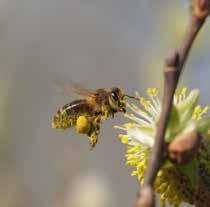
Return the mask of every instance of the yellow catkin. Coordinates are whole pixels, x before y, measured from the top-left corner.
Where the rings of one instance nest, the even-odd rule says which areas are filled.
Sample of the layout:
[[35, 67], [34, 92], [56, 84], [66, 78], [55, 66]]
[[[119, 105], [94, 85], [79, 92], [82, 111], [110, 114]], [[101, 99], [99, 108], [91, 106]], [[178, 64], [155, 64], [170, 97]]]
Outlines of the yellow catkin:
[[[197, 191], [196, 190], [198, 186], [192, 186], [191, 181], [188, 174], [183, 172], [175, 165], [164, 165], [158, 173], [154, 183], [154, 188], [155, 192], [160, 194], [161, 206], [164, 207], [168, 202], [171, 206], [178, 207], [183, 202], [195, 205], [197, 201], [195, 199], [199, 198], [200, 206], [209, 207], [209, 200], [205, 198], [208, 196], [210, 198], [210, 187], [206, 183], [210, 182], [210, 128], [207, 135], [207, 136], [202, 139], [201, 146], [197, 157], [199, 166], [199, 179], [203, 179], [204, 187], [208, 187], [208, 194], [204, 196], [204, 194]], [[139, 183], [143, 185], [145, 173], [147, 166], [147, 161], [151, 150], [150, 146], [145, 145], [140, 142], [136, 139], [129, 135], [133, 129], [133, 133], [138, 133], [139, 129], [141, 136], [142, 125], [138, 123], [134, 122], [123, 124], [121, 129], [128, 132], [124, 135], [121, 135], [120, 137], [123, 144], [127, 145], [126, 160], [126, 164], [135, 167], [130, 176], [137, 176]], [[158, 99], [157, 94], [158, 96], [158, 91], [154, 88], [148, 88], [147, 93], [150, 98], [149, 100], [142, 97], [136, 92], [136, 97], [140, 98], [140, 105], [145, 107], [141, 111], [140, 116], [144, 113], [151, 109], [151, 106], [159, 112], [158, 108], [153, 105], [154, 100]], [[202, 119], [205, 114], [209, 111], [210, 106], [201, 107], [199, 104], [194, 109], [191, 119], [197, 120]], [[186, 100], [187, 88], [181, 88], [176, 91], [174, 105], [179, 104], [183, 101]], [[135, 121], [135, 119], [142, 119], [138, 115], [139, 113], [138, 106], [130, 104], [130, 109], [136, 113], [124, 115], [131, 118]], [[156, 125], [151, 122], [152, 127]], [[157, 112], [156, 117], [160, 116]]]

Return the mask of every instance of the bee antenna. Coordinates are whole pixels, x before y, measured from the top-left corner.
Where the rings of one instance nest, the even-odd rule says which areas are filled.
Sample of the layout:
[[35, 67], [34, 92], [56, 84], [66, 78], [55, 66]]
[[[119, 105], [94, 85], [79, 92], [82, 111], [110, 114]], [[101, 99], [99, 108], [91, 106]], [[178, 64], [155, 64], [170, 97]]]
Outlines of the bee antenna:
[[123, 96], [130, 98], [130, 99], [134, 99], [139, 101], [139, 97], [138, 99], [137, 97], [126, 94]]

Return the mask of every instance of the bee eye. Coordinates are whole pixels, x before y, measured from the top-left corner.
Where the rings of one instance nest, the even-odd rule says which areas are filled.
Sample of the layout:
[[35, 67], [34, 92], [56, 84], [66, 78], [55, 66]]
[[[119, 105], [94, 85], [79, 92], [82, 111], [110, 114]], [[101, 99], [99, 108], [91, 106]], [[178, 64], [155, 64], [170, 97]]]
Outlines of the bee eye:
[[114, 101], [118, 101], [118, 97], [116, 93], [114, 92], [111, 93], [112, 98]]

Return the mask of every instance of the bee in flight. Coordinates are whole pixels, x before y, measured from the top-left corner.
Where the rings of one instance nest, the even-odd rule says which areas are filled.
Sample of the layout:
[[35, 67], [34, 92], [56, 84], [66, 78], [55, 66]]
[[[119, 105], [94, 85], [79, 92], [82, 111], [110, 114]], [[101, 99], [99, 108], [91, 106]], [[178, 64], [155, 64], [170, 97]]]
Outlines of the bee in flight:
[[71, 86], [73, 92], [74, 92], [82, 96], [84, 98], [76, 100], [65, 105], [57, 111], [57, 114], [53, 117], [52, 124], [52, 128], [65, 129], [70, 128], [75, 126], [78, 133], [86, 134], [89, 138], [90, 149], [93, 149], [96, 144], [98, 140], [98, 136], [100, 132], [100, 127], [102, 122], [106, 120], [110, 117], [114, 117], [114, 114], [118, 112], [126, 112], [126, 96], [130, 98], [136, 98], [131, 96], [124, 94], [122, 90], [116, 87], [109, 89], [103, 89], [103, 88], [92, 91], [75, 84]]

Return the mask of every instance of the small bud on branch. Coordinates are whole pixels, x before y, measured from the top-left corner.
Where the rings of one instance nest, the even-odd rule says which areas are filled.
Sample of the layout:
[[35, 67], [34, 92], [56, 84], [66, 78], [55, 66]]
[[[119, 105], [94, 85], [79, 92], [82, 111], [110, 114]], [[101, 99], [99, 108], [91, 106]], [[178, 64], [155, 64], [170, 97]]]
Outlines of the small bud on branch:
[[193, 159], [197, 153], [200, 146], [200, 143], [202, 138], [200, 134], [198, 132], [194, 131], [189, 133], [188, 133], [177, 136], [169, 145], [168, 148], [168, 156], [171, 161], [178, 164], [185, 164]]
[[210, 13], [210, 1], [208, 0], [193, 0], [192, 2], [192, 6], [191, 8], [194, 15], [198, 18], [202, 20], [208, 17]]

